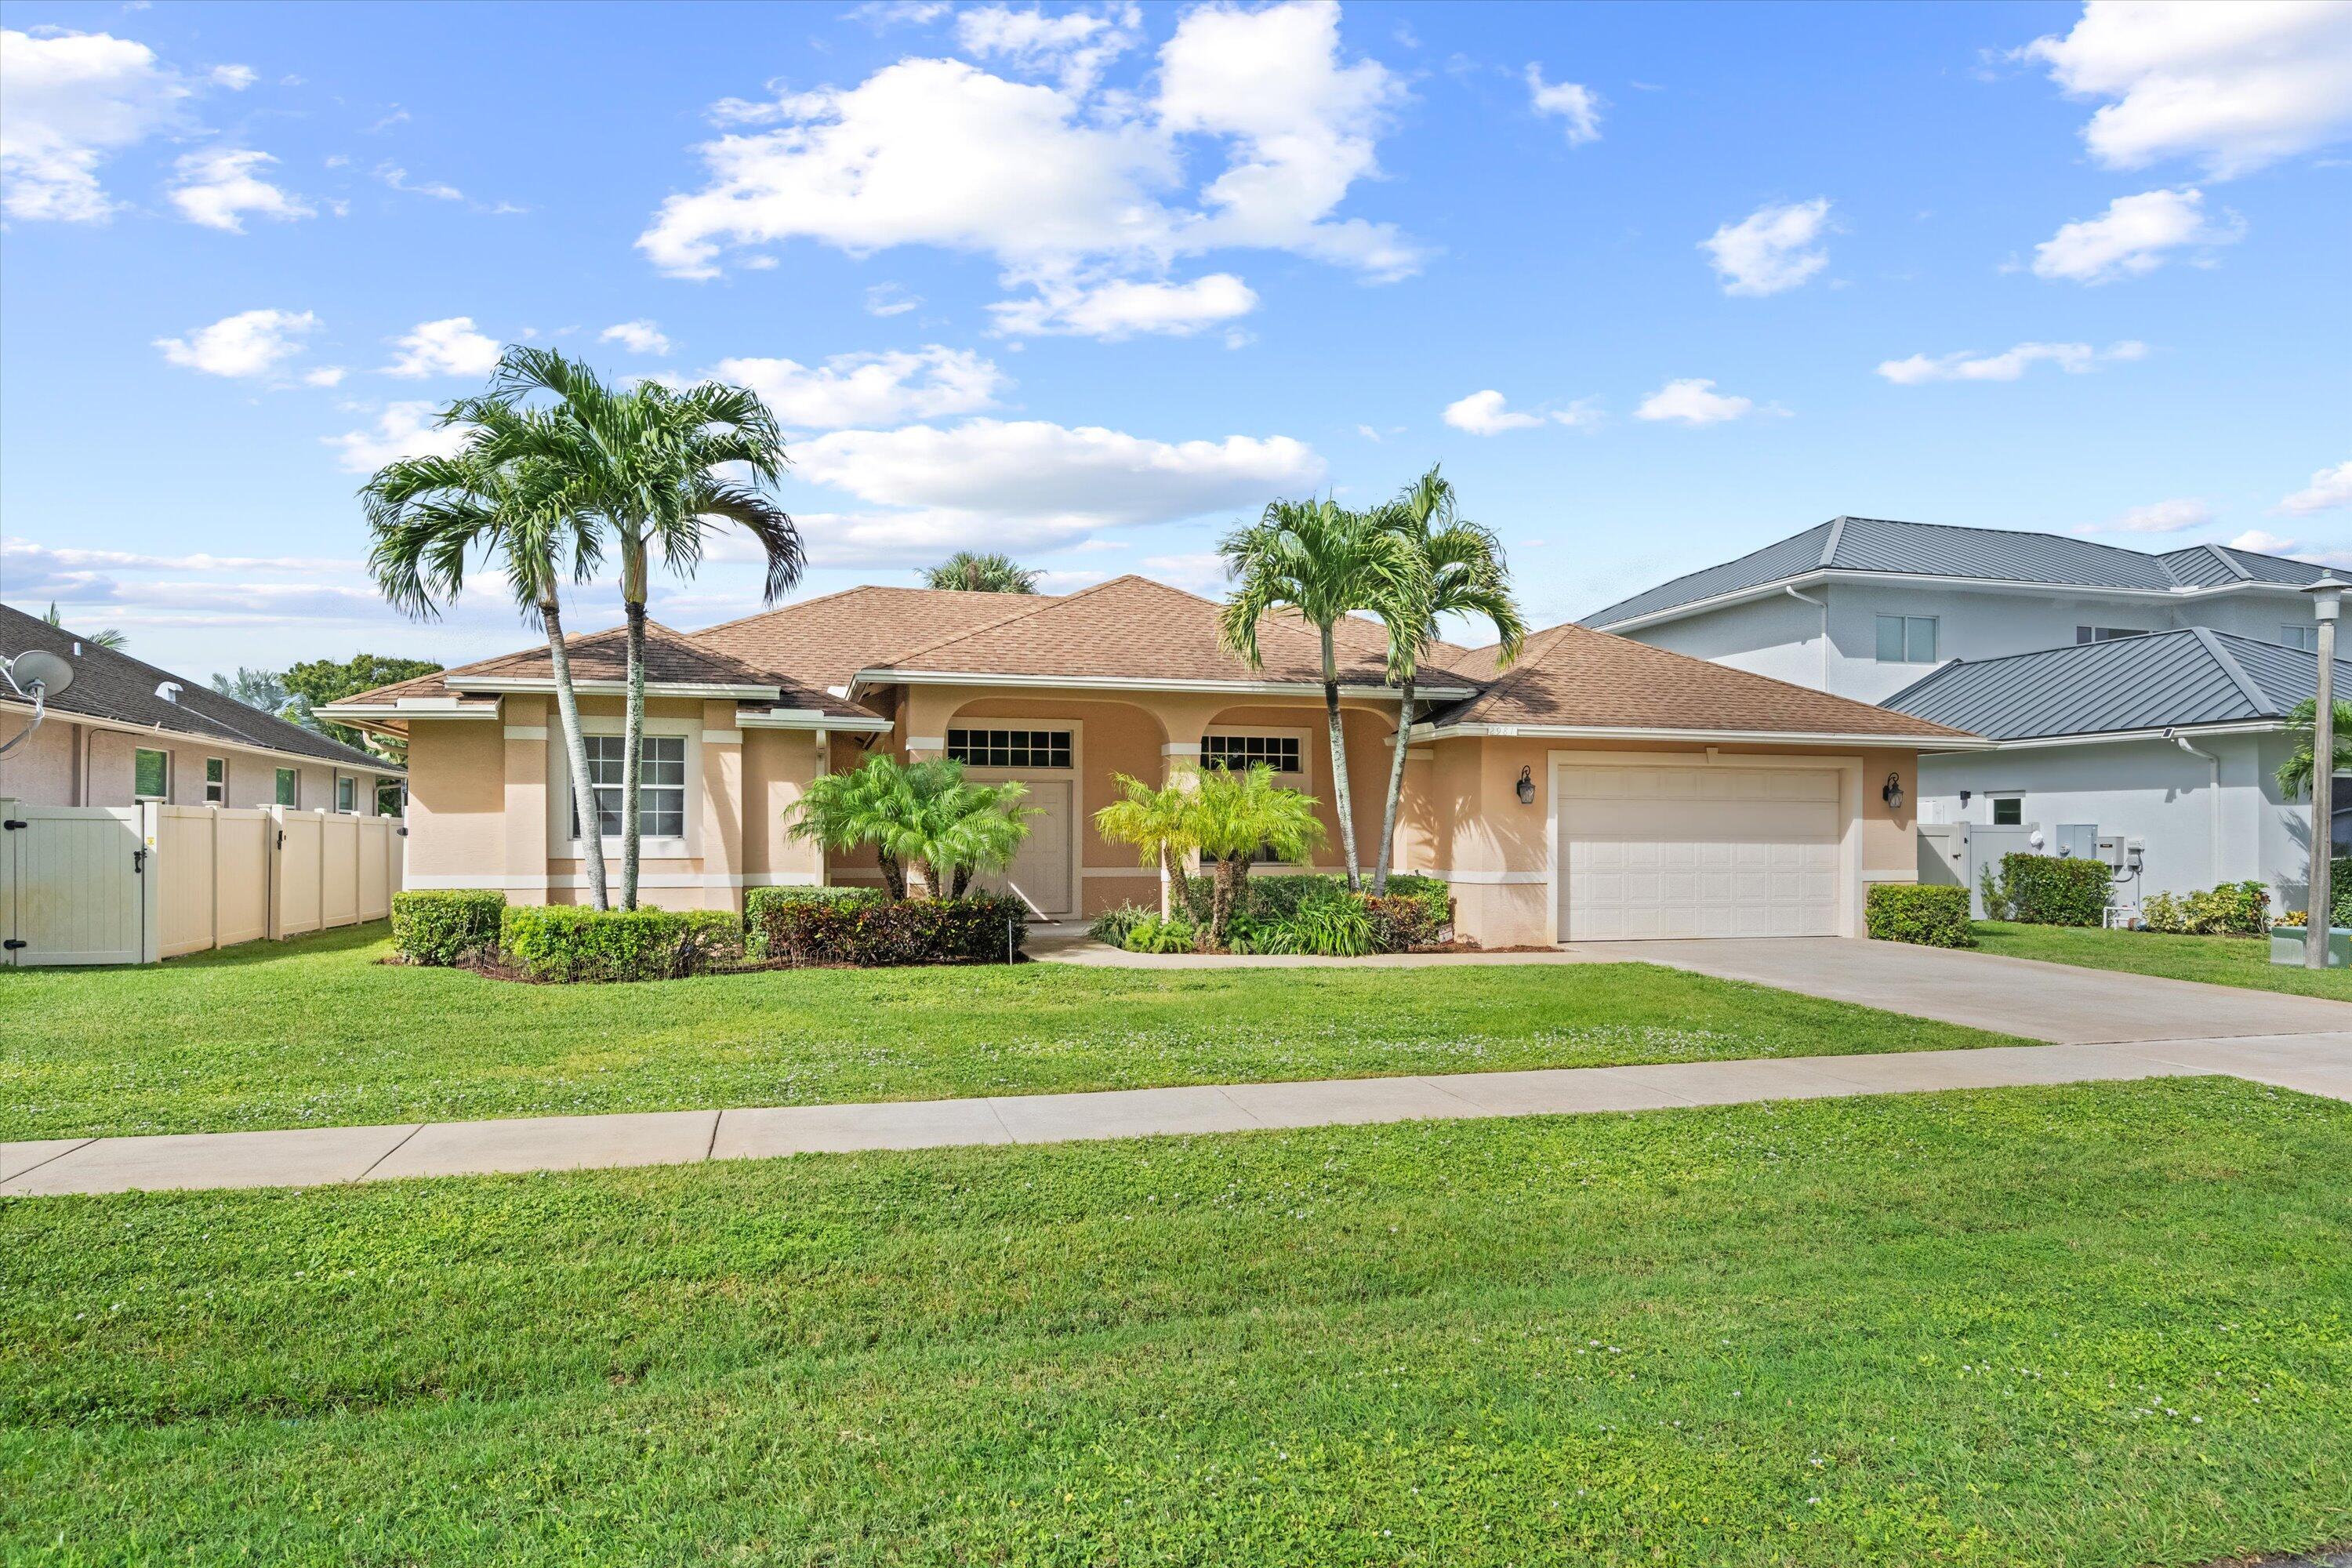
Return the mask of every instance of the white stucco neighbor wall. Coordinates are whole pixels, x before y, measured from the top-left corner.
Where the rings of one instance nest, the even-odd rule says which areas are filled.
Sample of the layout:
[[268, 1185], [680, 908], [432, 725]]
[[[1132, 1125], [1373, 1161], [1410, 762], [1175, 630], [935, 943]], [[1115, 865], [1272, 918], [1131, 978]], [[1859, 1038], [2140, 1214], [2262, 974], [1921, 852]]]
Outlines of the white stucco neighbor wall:
[[1825, 670], [1821, 607], [1784, 594], [1706, 612], [1633, 633], [1633, 638], [1663, 648], [1805, 687], [1823, 689]]
[[[2021, 794], [2022, 819], [2053, 836], [2060, 824], [2082, 824], [2143, 840], [2145, 859], [2138, 893], [2183, 893], [2233, 880], [2260, 879], [2271, 886], [2274, 909], [2300, 905], [2307, 872], [2307, 805], [2283, 799], [2273, 775], [2288, 747], [2277, 734], [2189, 737], [2210, 762], [2157, 739], [1922, 755], [1919, 778], [1924, 819], [1990, 824], [1992, 795]], [[1972, 793], [1965, 808], [1957, 797], [1963, 788]], [[2118, 902], [2133, 901], [2129, 890], [2118, 889]]]

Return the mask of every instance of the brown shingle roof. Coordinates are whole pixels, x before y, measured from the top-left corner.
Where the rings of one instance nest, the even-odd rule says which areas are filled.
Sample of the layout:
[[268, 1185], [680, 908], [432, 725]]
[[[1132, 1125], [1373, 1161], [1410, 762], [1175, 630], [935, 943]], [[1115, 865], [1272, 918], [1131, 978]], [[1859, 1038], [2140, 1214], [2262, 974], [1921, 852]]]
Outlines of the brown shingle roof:
[[[1927, 721], [1586, 628], [1570, 623], [1529, 637], [1519, 661], [1476, 697], [1451, 705], [1433, 717], [1436, 725], [1499, 724], [1708, 731], [1756, 731], [1949, 740], [1965, 733]], [[1473, 650], [1489, 660], [1491, 650]]]
[[[1171, 681], [1320, 683], [1319, 641], [1312, 631], [1290, 620], [1269, 616], [1259, 635], [1262, 667], [1255, 669], [1224, 649], [1218, 637], [1219, 605], [1150, 579], [1129, 574], [1016, 613], [971, 631], [954, 633], [868, 668], [884, 670]], [[1384, 640], [1375, 633], [1335, 637], [1341, 680], [1351, 685], [1382, 683]]]
[[862, 585], [713, 626], [694, 635], [697, 642], [761, 668], [778, 672], [819, 688], [845, 687], [859, 669], [879, 665], [941, 637], [968, 631], [1052, 601], [1053, 596]]

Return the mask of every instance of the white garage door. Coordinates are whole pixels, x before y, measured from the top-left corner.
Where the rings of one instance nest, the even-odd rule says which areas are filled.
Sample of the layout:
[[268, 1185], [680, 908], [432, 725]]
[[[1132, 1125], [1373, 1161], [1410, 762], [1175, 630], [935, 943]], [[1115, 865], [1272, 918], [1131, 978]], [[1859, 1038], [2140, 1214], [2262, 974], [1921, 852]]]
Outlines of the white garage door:
[[1557, 769], [1560, 934], [1567, 941], [1839, 934], [1841, 778], [1835, 770], [1646, 766], [1569, 766]]

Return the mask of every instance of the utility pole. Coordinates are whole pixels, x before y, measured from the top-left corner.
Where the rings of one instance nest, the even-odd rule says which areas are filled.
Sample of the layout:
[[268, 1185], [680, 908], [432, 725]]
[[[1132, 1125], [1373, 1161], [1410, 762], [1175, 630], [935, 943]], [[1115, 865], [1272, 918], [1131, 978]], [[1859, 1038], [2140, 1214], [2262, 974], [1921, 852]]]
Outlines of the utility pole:
[[2312, 789], [2313, 821], [2309, 862], [2309, 891], [2305, 960], [2306, 970], [2326, 969], [2332, 935], [2331, 873], [2335, 756], [2333, 671], [2337, 622], [2346, 584], [2328, 573], [2305, 589], [2313, 595], [2318, 634]]

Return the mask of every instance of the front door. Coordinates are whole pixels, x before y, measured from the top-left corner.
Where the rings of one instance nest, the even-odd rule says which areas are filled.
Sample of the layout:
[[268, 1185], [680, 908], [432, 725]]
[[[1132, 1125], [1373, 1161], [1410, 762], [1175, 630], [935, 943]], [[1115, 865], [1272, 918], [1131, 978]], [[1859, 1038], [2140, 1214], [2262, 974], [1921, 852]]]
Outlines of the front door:
[[976, 878], [978, 884], [995, 891], [1015, 891], [1028, 902], [1034, 916], [1057, 919], [1074, 916], [1077, 908], [1070, 855], [1074, 780], [1063, 777], [1024, 779], [1028, 793], [1021, 805], [1034, 814], [1026, 817], [1029, 832], [1005, 872]]

